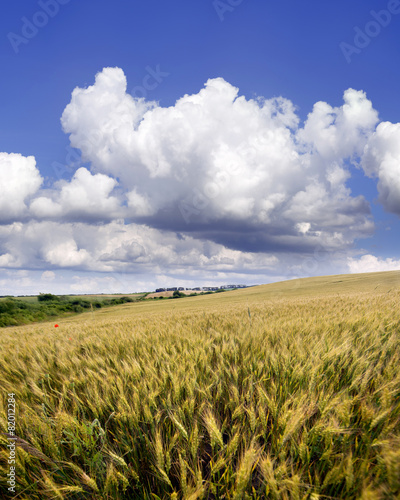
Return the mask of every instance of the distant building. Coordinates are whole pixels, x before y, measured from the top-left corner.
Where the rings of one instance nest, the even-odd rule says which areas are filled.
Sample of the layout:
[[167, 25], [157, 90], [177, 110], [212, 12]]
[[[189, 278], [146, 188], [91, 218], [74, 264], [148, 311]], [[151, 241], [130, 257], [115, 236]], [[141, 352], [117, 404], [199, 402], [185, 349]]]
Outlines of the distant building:
[[175, 291], [181, 291], [190, 290], [199, 292], [204, 291], [208, 291], [226, 290], [230, 290], [240, 288], [247, 288], [247, 285], [239, 284], [241, 285], [234, 285], [230, 284], [232, 285], [215, 286], [203, 287], [198, 287], [188, 288], [180, 287], [160, 288], [156, 289], [156, 292]]

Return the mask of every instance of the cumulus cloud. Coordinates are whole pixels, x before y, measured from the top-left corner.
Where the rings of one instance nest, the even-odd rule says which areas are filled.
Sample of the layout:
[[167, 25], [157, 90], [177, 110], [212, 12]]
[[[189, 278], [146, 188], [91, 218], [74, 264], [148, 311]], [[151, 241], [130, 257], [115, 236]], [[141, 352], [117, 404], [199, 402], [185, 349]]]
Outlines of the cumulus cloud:
[[[93, 170], [119, 179], [125, 189], [126, 213], [133, 220], [153, 227], [193, 234], [194, 238], [207, 239], [242, 251], [306, 251], [315, 246], [316, 240], [335, 246], [340, 239], [342, 245], [350, 245], [354, 239], [371, 233], [373, 225], [369, 217], [369, 206], [363, 197], [352, 197], [346, 184], [349, 174], [343, 162], [360, 154], [377, 121], [377, 114], [363, 92], [350, 89], [345, 92], [343, 106], [334, 109], [326, 103], [317, 103], [301, 129], [294, 105], [287, 99], [247, 99], [239, 94], [239, 90], [221, 78], [209, 80], [197, 94], [186, 95], [167, 109], [126, 94], [127, 81], [120, 68], [105, 68], [96, 78], [95, 84], [85, 89], [75, 89], [62, 117], [63, 130], [70, 135], [71, 146], [81, 149], [86, 160], [91, 162]], [[310, 224], [307, 231], [298, 231], [298, 223]]]
[[[86, 89], [75, 88], [72, 94], [71, 103], [66, 107], [61, 120], [63, 129], [70, 132], [71, 145], [81, 150], [83, 159], [98, 164], [108, 165], [110, 169], [117, 153], [116, 149], [129, 135], [131, 130], [137, 127], [146, 112], [153, 107], [156, 103], [146, 102], [142, 99], [134, 99], [126, 93], [126, 78], [121, 68], [105, 68], [96, 75], [95, 85], [91, 86]], [[114, 143], [109, 140], [114, 136]], [[121, 151], [122, 157], [125, 151]]]
[[77, 269], [88, 271], [111, 272], [145, 272], [161, 273], [168, 269], [176, 273], [187, 273], [197, 268], [209, 271], [224, 270], [229, 271], [271, 269], [277, 264], [278, 260], [274, 255], [260, 255], [242, 252], [230, 249], [209, 241], [197, 240], [191, 237], [135, 224], [126, 224], [121, 220], [99, 226], [85, 223], [31, 222], [20, 226], [16, 224], [3, 226], [0, 238], [0, 248], [6, 248], [9, 252], [0, 256], [4, 261], [2, 267], [10, 267], [17, 262], [21, 266]]
[[90, 259], [89, 253], [83, 248], [79, 248], [74, 237], [74, 228], [73, 224], [66, 225], [58, 222], [37, 222], [32, 221], [25, 223], [15, 223], [1, 227], [0, 236], [0, 259], [5, 259], [7, 265], [1, 267], [16, 267], [39, 268], [50, 264], [59, 267], [67, 267], [84, 266]]
[[309, 146], [310, 152], [317, 152], [314, 158], [330, 162], [343, 160], [345, 158], [351, 158], [355, 155], [360, 155], [371, 133], [378, 121], [378, 112], [372, 108], [372, 103], [367, 98], [365, 92], [349, 89], [344, 92], [344, 106], [334, 108], [324, 102], [315, 103], [313, 110], [309, 115], [303, 129], [299, 130], [298, 135], [299, 139]]
[[97, 174], [93, 175], [87, 169], [82, 167], [77, 170], [70, 182], [62, 181], [58, 183], [57, 190], [47, 190], [47, 196], [41, 196], [34, 199], [30, 206], [31, 214], [39, 218], [78, 219], [82, 220], [99, 219], [103, 220], [118, 217], [120, 214], [120, 202], [117, 197], [110, 195], [117, 184], [116, 180], [103, 174]]
[[[400, 214], [399, 195], [400, 124], [381, 123], [377, 128], [378, 115], [364, 92], [352, 89], [344, 91], [342, 106], [334, 107], [325, 102], [316, 103], [304, 122], [300, 122], [295, 105], [289, 99], [246, 99], [237, 88], [221, 78], [210, 79], [198, 93], [184, 96], [168, 107], [129, 96], [125, 75], [120, 68], [106, 68], [97, 74], [93, 86], [75, 89], [61, 119], [63, 130], [69, 135], [71, 146], [80, 150], [87, 165], [78, 169], [70, 180], [57, 181], [53, 186], [40, 189], [42, 180], [34, 158], [4, 153], [0, 154], [0, 181], [5, 193], [0, 199], [0, 267], [8, 269], [26, 267], [43, 273], [41, 280], [49, 283], [56, 269], [94, 273], [127, 273], [165, 277], [165, 284], [174, 276], [224, 280], [228, 276], [264, 275], [288, 276], [297, 272], [330, 273], [332, 266], [347, 265], [347, 257], [356, 239], [372, 235], [374, 228], [368, 201], [362, 196], [354, 196], [347, 184], [351, 174], [351, 164], [361, 164], [367, 175], [377, 178], [380, 200], [387, 210]], [[75, 279], [75, 290], [106, 286], [102, 277]], [[330, 256], [324, 263], [313, 257], [317, 249]], [[350, 260], [352, 267], [368, 261]]]
[[1, 255], [0, 256], [0, 268], [12, 268], [17, 267], [22, 264], [21, 263], [17, 258], [10, 253], [5, 253]]
[[387, 211], [400, 216], [400, 123], [381, 122], [378, 126], [365, 148], [362, 160], [362, 165], [366, 174], [370, 177], [378, 179], [378, 184], [379, 200]]
[[34, 156], [25, 157], [19, 154], [0, 153], [0, 188], [1, 192], [0, 201], [0, 222], [6, 222], [21, 218], [27, 215], [27, 207], [26, 202], [37, 192], [43, 181], [39, 171], [36, 167], [36, 162]]
[[351, 273], [383, 272], [384, 271], [400, 270], [400, 260], [396, 260], [391, 258], [381, 259], [373, 255], [367, 254], [358, 259], [350, 258], [348, 261], [348, 266]]

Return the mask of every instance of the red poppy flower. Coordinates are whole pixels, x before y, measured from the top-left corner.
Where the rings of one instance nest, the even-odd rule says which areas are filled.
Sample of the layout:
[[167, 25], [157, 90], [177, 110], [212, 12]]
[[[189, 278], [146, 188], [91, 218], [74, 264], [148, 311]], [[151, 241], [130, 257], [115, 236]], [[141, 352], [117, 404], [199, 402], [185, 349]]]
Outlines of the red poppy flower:
[[57, 324], [55, 324], [54, 327], [59, 327], [59, 325]]

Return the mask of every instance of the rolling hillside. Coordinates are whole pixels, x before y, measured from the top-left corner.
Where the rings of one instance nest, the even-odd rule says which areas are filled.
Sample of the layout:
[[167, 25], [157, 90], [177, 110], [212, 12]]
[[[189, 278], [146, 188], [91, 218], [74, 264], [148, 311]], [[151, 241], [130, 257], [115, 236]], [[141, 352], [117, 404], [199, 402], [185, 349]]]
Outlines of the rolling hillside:
[[[6, 497], [10, 438], [16, 437], [16, 485], [20, 500], [54, 499], [225, 499], [392, 499], [400, 497], [400, 272], [314, 278], [273, 284], [218, 294], [168, 300], [131, 303], [63, 319], [55, 329], [52, 322], [0, 330], [1, 373], [0, 424], [0, 496]], [[17, 418], [14, 431], [7, 422], [8, 394], [14, 394]]]

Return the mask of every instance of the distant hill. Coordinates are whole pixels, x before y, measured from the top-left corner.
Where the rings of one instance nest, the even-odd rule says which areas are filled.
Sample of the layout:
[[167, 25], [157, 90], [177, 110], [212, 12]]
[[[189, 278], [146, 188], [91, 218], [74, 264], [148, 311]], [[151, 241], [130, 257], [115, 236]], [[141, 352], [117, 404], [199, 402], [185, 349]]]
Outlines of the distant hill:
[[371, 292], [376, 291], [377, 293], [388, 292], [395, 290], [400, 290], [400, 271], [389, 271], [387, 272], [366, 273], [358, 274], [350, 274], [303, 278], [252, 287], [247, 289], [233, 292], [243, 294], [250, 296], [263, 294], [267, 297], [280, 296], [301, 296], [335, 294], [358, 292]]

